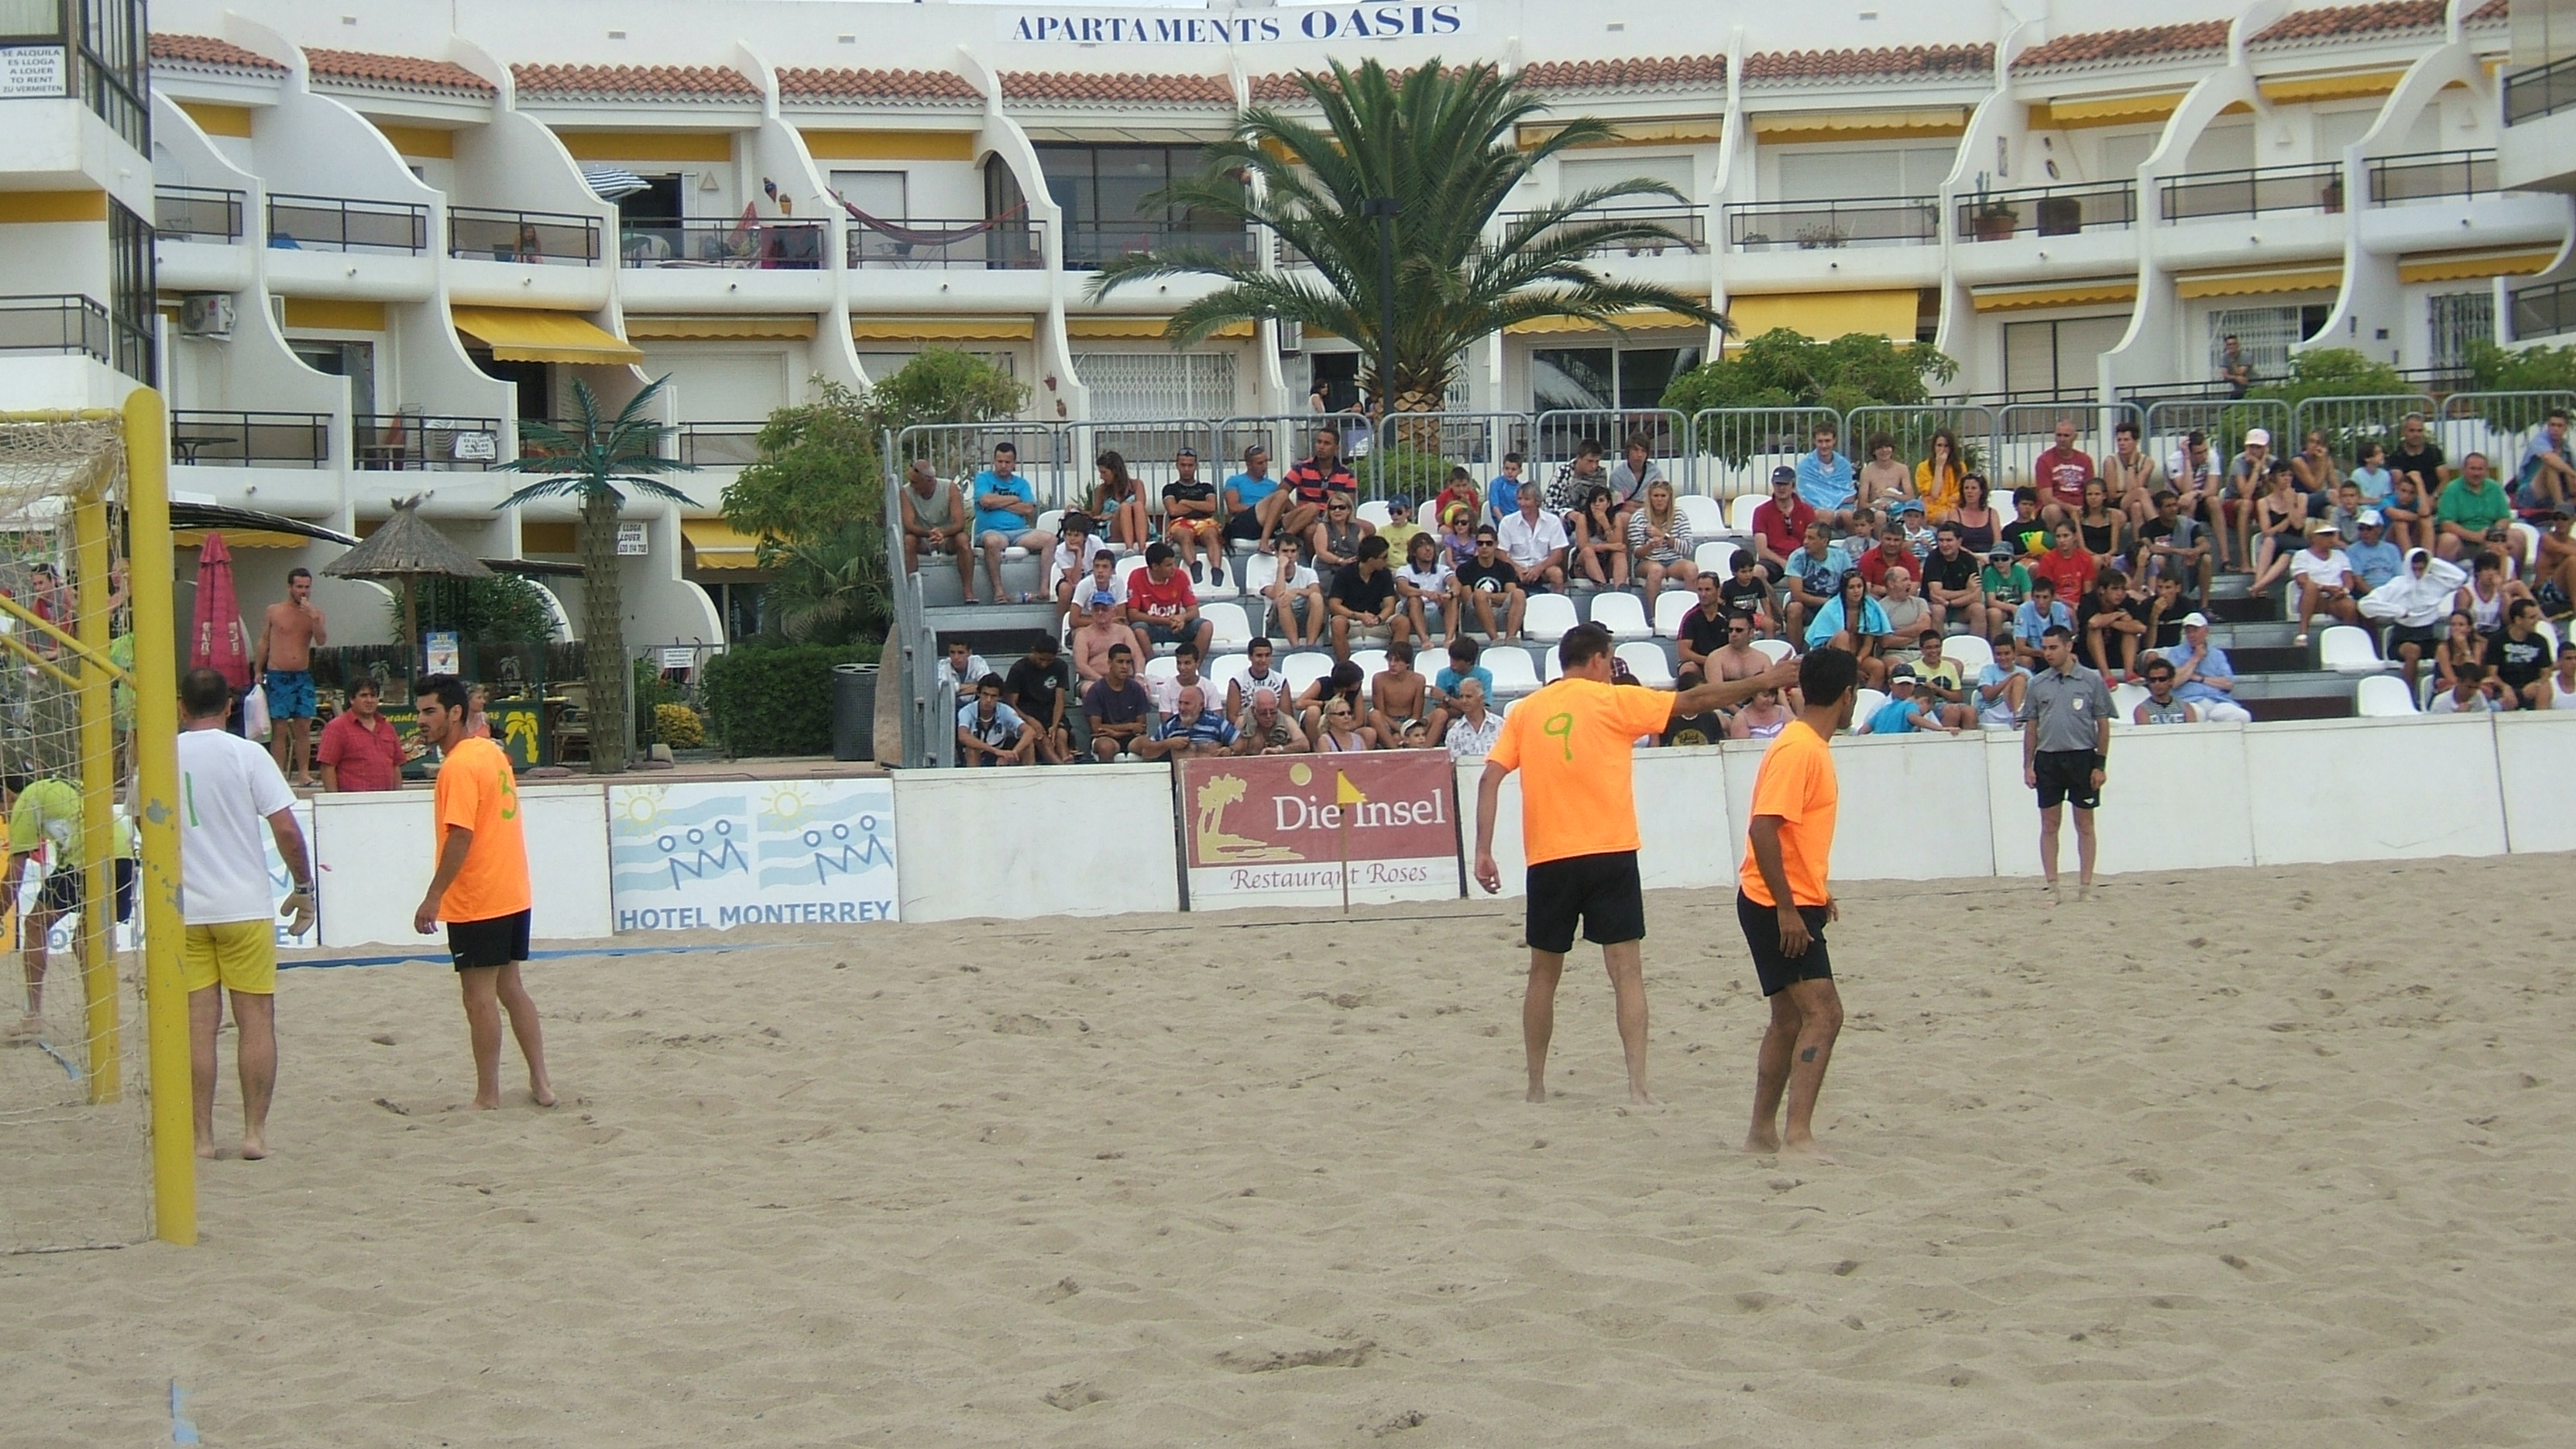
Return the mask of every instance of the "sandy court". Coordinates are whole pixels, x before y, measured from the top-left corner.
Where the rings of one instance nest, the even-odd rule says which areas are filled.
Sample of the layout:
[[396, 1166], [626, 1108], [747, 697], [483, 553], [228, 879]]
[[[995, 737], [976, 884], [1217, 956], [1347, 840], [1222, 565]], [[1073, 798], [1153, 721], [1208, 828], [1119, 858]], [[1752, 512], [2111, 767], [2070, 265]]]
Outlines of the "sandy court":
[[1736, 1152], [1762, 1013], [1726, 896], [1651, 896], [1647, 962], [1660, 1112], [1630, 1113], [1598, 966], [1567, 973], [1552, 1104], [1521, 1104], [1517, 904], [1388, 909], [1353, 924], [1241, 925], [1224, 916], [868, 928], [824, 944], [739, 934], [740, 952], [537, 964], [562, 1108], [463, 1114], [471, 1076], [449, 971], [426, 965], [288, 972], [280, 1012], [285, 1067], [269, 1163], [217, 1162], [203, 1176], [205, 1246], [0, 1258], [0, 1438], [26, 1447], [167, 1443], [170, 1382], [210, 1446], [1197, 1443], [2367, 1446], [2563, 1444], [2576, 1401], [2576, 1243], [2568, 1233], [2576, 1069], [2576, 961], [2562, 909], [2565, 856], [2409, 865], [2128, 877], [2092, 907], [2048, 909], [2021, 884], [1859, 885], [1832, 939], [1851, 1015], [1818, 1124], [1841, 1166], [1794, 1167]]

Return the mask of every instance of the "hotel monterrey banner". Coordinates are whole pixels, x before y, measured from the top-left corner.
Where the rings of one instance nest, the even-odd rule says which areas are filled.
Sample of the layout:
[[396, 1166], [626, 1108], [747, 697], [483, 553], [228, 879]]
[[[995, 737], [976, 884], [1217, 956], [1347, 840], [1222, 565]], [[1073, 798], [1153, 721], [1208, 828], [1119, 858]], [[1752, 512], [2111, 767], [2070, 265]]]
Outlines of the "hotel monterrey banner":
[[1354, 904], [1417, 900], [1455, 900], [1462, 892], [1454, 769], [1446, 751], [1404, 751], [1364, 754], [1193, 759], [1175, 773], [1191, 910], [1258, 905], [1339, 906], [1344, 898], [1343, 862], [1347, 848], [1349, 900]]
[[753, 924], [838, 924], [898, 919], [892, 784], [882, 779], [611, 786], [607, 791], [612, 901], [617, 931], [720, 929]]
[[996, 17], [1000, 38], [1011, 41], [1120, 46], [1130, 55], [1277, 43], [1437, 37], [1463, 34], [1474, 28], [1475, 6], [1465, 0], [1445, 0], [1441, 3], [1361, 3], [1210, 14], [1181, 11], [1110, 12], [1060, 8], [1034, 9], [1002, 8]]

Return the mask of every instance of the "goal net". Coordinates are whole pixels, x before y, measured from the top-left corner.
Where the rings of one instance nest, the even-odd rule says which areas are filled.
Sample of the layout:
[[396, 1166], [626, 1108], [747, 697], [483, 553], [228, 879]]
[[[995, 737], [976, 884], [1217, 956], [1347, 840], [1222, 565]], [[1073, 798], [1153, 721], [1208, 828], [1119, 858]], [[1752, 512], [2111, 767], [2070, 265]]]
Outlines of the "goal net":
[[150, 1165], [141, 1046], [144, 1038], [138, 839], [129, 810], [135, 694], [128, 678], [134, 656], [127, 556], [128, 467], [121, 417], [0, 415], [0, 803], [9, 861], [0, 888], [0, 1164], [0, 1254], [137, 1242], [150, 1230]]

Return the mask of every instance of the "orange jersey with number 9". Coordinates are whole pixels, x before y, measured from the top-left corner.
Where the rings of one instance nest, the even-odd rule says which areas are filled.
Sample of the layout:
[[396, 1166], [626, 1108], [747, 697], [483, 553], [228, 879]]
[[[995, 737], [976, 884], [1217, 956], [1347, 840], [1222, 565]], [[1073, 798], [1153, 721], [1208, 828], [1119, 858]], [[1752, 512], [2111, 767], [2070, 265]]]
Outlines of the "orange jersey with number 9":
[[1640, 844], [1632, 787], [1633, 750], [1639, 736], [1660, 735], [1669, 725], [1675, 694], [1630, 685], [1621, 686], [1568, 676], [1546, 686], [1515, 705], [1488, 759], [1521, 773], [1524, 858], [1531, 865], [1578, 856], [1639, 850]]

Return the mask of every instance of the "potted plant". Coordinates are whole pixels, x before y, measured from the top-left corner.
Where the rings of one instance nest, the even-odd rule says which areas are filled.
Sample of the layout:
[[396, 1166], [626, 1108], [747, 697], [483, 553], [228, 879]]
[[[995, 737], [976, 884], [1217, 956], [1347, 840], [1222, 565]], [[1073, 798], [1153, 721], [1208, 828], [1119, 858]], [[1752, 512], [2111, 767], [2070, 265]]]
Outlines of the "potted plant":
[[2074, 235], [2080, 232], [2082, 224], [2082, 204], [2080, 198], [2073, 196], [2045, 196], [2038, 201], [2036, 209], [2037, 231], [2042, 236]]
[[1846, 243], [1850, 234], [1828, 222], [1802, 227], [1796, 232], [1796, 239], [1799, 247], [1806, 250], [1842, 248]]
[[2016, 208], [1999, 199], [1992, 199], [1981, 196], [1972, 213], [1975, 238], [1980, 241], [2009, 240], [2019, 228], [2019, 214]]

